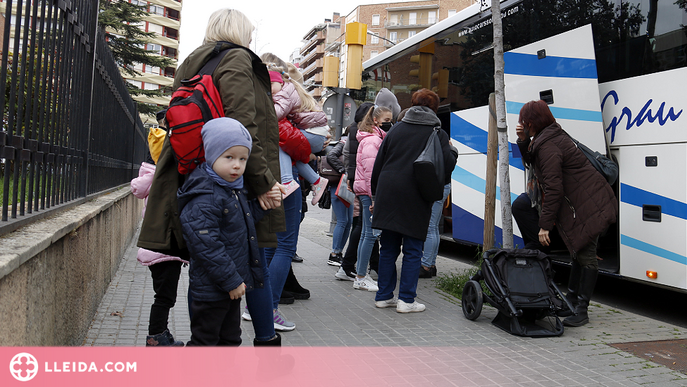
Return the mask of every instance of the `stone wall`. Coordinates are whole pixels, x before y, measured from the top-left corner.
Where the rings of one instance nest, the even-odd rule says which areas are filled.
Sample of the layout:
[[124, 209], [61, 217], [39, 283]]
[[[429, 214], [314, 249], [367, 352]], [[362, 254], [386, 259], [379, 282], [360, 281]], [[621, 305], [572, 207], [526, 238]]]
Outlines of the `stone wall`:
[[70, 346], [82, 344], [96, 310], [112, 279], [141, 219], [142, 201], [133, 196], [129, 188], [123, 188], [102, 196], [47, 219], [32, 224], [0, 238], [0, 346]]

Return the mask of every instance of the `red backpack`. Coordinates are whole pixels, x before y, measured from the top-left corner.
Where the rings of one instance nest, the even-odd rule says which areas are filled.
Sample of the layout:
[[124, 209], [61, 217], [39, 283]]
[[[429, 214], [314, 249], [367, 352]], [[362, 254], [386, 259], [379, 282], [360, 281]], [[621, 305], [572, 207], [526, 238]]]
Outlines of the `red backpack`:
[[224, 112], [221, 97], [212, 79], [212, 74], [223, 57], [232, 47], [219, 51], [223, 43], [218, 42], [209, 61], [202, 67], [198, 74], [190, 79], [181, 80], [181, 86], [172, 94], [172, 98], [165, 114], [169, 135], [169, 141], [178, 164], [178, 170], [180, 174], [188, 174], [200, 164], [205, 161], [201, 130], [206, 122], [212, 119], [224, 116]]

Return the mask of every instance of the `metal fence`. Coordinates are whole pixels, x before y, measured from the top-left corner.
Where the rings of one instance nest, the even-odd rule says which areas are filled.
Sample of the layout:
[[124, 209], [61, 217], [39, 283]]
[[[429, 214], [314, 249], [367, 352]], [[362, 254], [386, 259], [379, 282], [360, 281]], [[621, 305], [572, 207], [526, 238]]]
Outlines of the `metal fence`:
[[129, 182], [134, 177], [147, 152], [147, 134], [108, 47], [97, 25], [98, 0], [0, 0], [0, 6], [4, 5], [4, 20], [0, 71], [0, 106], [2, 110], [2, 129], [0, 133], [0, 201], [2, 206], [1, 235], [59, 210], [79, 204], [96, 194]]

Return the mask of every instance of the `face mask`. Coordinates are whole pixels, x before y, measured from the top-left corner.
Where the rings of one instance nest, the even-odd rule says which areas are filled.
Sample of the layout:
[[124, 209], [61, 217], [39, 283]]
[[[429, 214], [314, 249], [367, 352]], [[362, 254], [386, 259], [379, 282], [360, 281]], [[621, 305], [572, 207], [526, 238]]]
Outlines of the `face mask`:
[[384, 122], [382, 123], [381, 123], [380, 127], [383, 131], [387, 132], [391, 129], [392, 125], [392, 123], [390, 122]]

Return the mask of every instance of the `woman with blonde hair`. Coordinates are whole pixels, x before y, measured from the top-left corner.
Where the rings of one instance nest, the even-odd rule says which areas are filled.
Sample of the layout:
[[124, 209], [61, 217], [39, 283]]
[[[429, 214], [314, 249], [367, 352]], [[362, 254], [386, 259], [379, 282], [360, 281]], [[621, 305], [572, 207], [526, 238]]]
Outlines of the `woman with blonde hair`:
[[[182, 80], [193, 78], [210, 59], [227, 50], [211, 76], [220, 94], [225, 116], [235, 119], [247, 128], [252, 138], [252, 150], [246, 164], [244, 176], [244, 186], [250, 197], [256, 197], [263, 209], [272, 209], [256, 226], [258, 244], [262, 248], [277, 246], [276, 232], [285, 230], [284, 212], [281, 206], [281, 193], [284, 188], [279, 182], [279, 164], [277, 155], [279, 138], [276, 115], [269, 95], [270, 83], [268, 71], [258, 56], [248, 48], [254, 27], [247, 17], [239, 11], [227, 8], [215, 11], [209, 18], [203, 45], [194, 50], [179, 67], [172, 87], [177, 90]], [[179, 174], [168, 137], [164, 144], [158, 161], [157, 172], [150, 191], [148, 209], [143, 223], [138, 245], [147, 249], [168, 251], [181, 250], [187, 252], [179, 219], [176, 193], [186, 177]], [[282, 339], [273, 331], [276, 324], [284, 318], [271, 308], [270, 276], [279, 274], [270, 272], [263, 254], [261, 264], [263, 279], [264, 288], [258, 288], [245, 294], [252, 315], [256, 336], [253, 345], [280, 345]], [[190, 306], [191, 313], [196, 306], [192, 300]]]

